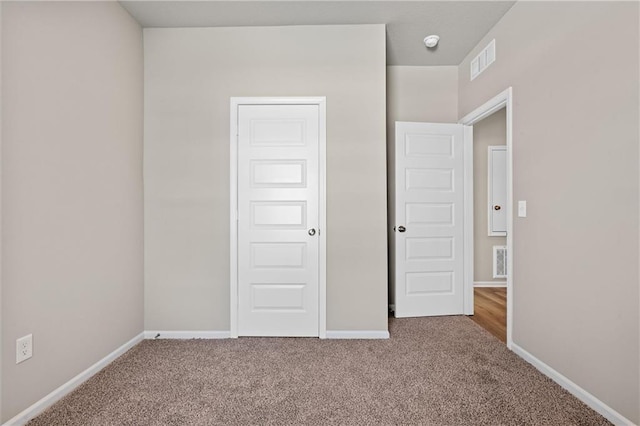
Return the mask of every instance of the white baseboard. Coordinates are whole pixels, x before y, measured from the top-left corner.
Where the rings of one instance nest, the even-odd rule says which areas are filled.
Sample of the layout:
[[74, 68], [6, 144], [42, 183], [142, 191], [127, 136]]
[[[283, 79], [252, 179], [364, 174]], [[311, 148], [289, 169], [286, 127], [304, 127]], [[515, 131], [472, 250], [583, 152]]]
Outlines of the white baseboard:
[[[230, 338], [230, 331], [157, 331], [144, 331], [144, 339], [225, 339]], [[389, 339], [389, 332], [385, 330], [347, 330], [329, 331], [326, 332], [326, 339]]]
[[331, 331], [327, 330], [326, 335], [326, 339], [388, 339], [390, 336], [388, 330], [339, 330]]
[[[230, 331], [144, 331], [144, 339], [225, 339], [230, 338]], [[329, 331], [326, 332], [326, 339], [389, 339], [389, 332], [385, 330], [347, 330]]]
[[50, 393], [5, 423], [4, 426], [22, 426], [64, 397], [120, 356], [137, 344], [143, 340], [143, 333], [141, 333], [124, 344], [93, 365]]
[[613, 409], [578, 385], [519, 346], [513, 342], [511, 350], [515, 353], [531, 364], [566, 390], [615, 425], [626, 426], [634, 425], [634, 423]]
[[491, 281], [487, 282], [483, 281], [477, 281], [479, 282], [474, 282], [473, 285], [475, 287], [502, 287], [506, 288], [507, 286], [506, 280], [505, 282], [497, 281]]
[[156, 331], [152, 330], [150, 331], [144, 331], [144, 339], [213, 339], [225, 339], [230, 338], [230, 331]]

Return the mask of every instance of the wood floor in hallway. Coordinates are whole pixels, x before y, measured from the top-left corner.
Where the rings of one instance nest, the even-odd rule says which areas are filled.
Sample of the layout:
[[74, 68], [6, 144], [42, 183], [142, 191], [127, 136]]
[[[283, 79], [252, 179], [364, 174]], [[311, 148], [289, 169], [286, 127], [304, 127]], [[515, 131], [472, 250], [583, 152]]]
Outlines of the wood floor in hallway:
[[489, 287], [483, 288], [474, 288], [474, 315], [470, 317], [478, 324], [484, 328], [501, 341], [506, 343], [506, 288], [502, 287]]

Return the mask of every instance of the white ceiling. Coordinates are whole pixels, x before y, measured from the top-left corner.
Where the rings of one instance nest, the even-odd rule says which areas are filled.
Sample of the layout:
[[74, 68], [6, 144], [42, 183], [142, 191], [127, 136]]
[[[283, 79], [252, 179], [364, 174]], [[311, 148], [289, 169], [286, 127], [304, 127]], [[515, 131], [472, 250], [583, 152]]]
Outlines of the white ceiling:
[[[426, 66], [459, 65], [467, 54], [513, 5], [515, 1], [379, 1], [368, 0], [348, 1], [267, 1], [180, 1], [121, 1], [121, 3], [143, 27], [219, 27], [354, 24], [387, 24], [387, 64], [392, 65], [421, 65]], [[440, 34], [440, 43], [436, 49], [427, 50], [422, 39], [429, 34]]]

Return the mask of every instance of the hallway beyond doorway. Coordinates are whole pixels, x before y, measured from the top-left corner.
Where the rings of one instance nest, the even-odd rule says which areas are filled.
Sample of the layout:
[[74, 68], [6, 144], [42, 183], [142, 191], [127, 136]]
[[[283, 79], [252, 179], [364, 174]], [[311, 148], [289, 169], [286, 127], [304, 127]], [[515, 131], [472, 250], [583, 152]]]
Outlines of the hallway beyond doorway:
[[504, 287], [485, 287], [474, 289], [474, 315], [469, 317], [475, 322], [488, 331], [502, 342], [506, 344], [506, 307], [507, 289]]

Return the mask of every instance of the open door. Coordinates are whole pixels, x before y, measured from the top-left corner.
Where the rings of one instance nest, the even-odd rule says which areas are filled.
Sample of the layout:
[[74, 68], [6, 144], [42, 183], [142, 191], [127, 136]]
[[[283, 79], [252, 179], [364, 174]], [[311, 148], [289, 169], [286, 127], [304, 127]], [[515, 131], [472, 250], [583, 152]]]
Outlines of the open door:
[[395, 317], [405, 317], [470, 314], [473, 308], [472, 267], [472, 243], [464, 241], [473, 234], [471, 219], [472, 202], [465, 202], [472, 190], [472, 185], [466, 184], [465, 163], [472, 160], [472, 127], [456, 124], [446, 124], [403, 122], [396, 122], [395, 139], [395, 171], [394, 278], [393, 298]]

